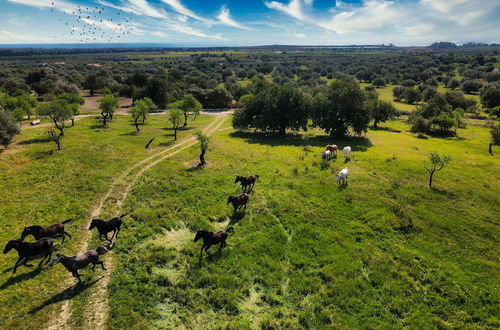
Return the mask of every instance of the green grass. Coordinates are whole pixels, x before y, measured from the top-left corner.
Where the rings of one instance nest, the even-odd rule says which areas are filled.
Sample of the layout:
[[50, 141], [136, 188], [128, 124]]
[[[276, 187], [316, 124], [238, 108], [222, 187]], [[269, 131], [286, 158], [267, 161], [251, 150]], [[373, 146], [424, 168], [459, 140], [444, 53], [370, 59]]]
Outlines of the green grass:
[[[413, 104], [409, 104], [401, 102], [394, 101], [394, 96], [393, 98], [392, 89], [397, 85], [387, 85], [387, 86], [380, 88], [375, 88], [376, 92], [379, 94], [379, 98], [382, 100], [388, 101], [393, 103], [397, 110], [408, 112], [413, 112], [417, 106]], [[373, 86], [369, 83], [360, 83], [361, 88], [363, 88], [367, 86]]]
[[[116, 268], [110, 283], [110, 328], [392, 328], [496, 328], [500, 326], [498, 315], [499, 292], [498, 215], [500, 211], [500, 157], [487, 155], [488, 129], [477, 127], [459, 130], [458, 138], [417, 138], [402, 121], [393, 121], [376, 130], [371, 130], [366, 137], [335, 140], [323, 136], [293, 137], [272, 137], [224, 130], [214, 136], [207, 156], [208, 168], [194, 170], [189, 164], [197, 158], [198, 145], [159, 164], [147, 172], [132, 190], [124, 205], [125, 209], [133, 212], [131, 219], [127, 221], [114, 254]], [[213, 247], [213, 256], [198, 263], [200, 243], [193, 243], [194, 231], [203, 228], [214, 230], [224, 228], [229, 222], [236, 230], [228, 239], [228, 246], [219, 256]], [[253, 173], [261, 175], [245, 216], [232, 217], [232, 209], [225, 203], [228, 195], [239, 193], [238, 186], [233, 184], [235, 175], [247, 175]], [[339, 159], [332, 161], [329, 169], [320, 170], [319, 155], [325, 143], [353, 146], [353, 160], [346, 165]], [[429, 189], [423, 164], [429, 152], [435, 150], [451, 155], [453, 160], [448, 167], [437, 173], [433, 189]], [[349, 166], [349, 185], [344, 189], [337, 189], [335, 174], [345, 166]]]
[[[3, 229], [0, 233], [0, 241], [4, 244], [10, 239], [19, 238], [24, 226], [36, 224], [47, 225], [59, 222], [68, 218], [76, 218], [74, 222], [67, 225], [67, 230], [74, 238], [63, 245], [59, 252], [71, 255], [75, 254], [78, 250], [83, 232], [88, 231], [87, 224], [91, 210], [107, 190], [111, 182], [129, 165], [171, 145], [172, 139], [167, 117], [155, 115], [148, 118], [146, 124], [141, 126], [141, 133], [137, 134], [129, 116], [121, 116], [117, 115], [107, 128], [102, 127], [98, 116], [80, 119], [73, 128], [67, 128], [62, 151], [55, 151], [55, 144], [47, 139], [46, 127], [27, 129], [17, 136], [10, 148], [0, 154], [0, 223]], [[68, 295], [74, 299], [84, 296], [89, 290], [82, 292], [78, 290], [68, 291], [68, 281], [74, 283], [69, 273], [59, 264], [51, 270], [47, 267], [29, 269], [23, 266], [19, 267], [16, 275], [11, 275], [12, 267], [18, 258], [14, 250], [0, 257], [0, 316], [0, 328], [6, 329], [21, 328], [37, 328], [48, 323], [60, 309], [61, 303]], [[191, 135], [195, 127], [203, 127], [214, 120], [214, 116], [202, 115], [185, 130], [181, 130], [178, 138], [183, 139]], [[89, 282], [95, 277], [88, 269], [84, 274], [84, 279]], [[145, 150], [145, 145], [154, 135], [156, 138], [149, 150]]]

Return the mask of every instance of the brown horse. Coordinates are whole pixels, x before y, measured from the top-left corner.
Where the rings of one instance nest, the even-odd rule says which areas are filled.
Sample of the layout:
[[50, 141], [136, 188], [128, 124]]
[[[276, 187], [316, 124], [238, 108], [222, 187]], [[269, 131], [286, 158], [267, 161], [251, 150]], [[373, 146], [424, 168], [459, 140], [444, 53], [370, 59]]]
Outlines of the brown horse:
[[325, 148], [325, 150], [329, 150], [332, 154], [333, 155], [334, 153], [335, 157], [337, 157], [337, 153], [338, 149], [337, 145], [333, 144], [331, 145], [327, 145]]
[[254, 190], [250, 190], [245, 193], [243, 193], [237, 196], [229, 196], [226, 205], [229, 205], [229, 203], [232, 203], [234, 210], [235, 213], [239, 208], [244, 207], [246, 211], [246, 206], [249, 200], [249, 196], [253, 191]]
[[[113, 238], [117, 238], [118, 234], [121, 229], [120, 228], [123, 222], [122, 218], [128, 214], [123, 214], [118, 217], [111, 218], [108, 222], [100, 219], [93, 219], [89, 228], [91, 231], [95, 226], [98, 230], [99, 234], [99, 239], [103, 242], [102, 235], [104, 235], [106, 241], [112, 242]], [[107, 235], [107, 234], [113, 230], [113, 234], [110, 240]]]
[[92, 270], [94, 271], [96, 265], [100, 264], [103, 270], [107, 270], [106, 269], [103, 262], [99, 260], [99, 253], [95, 250], [90, 250], [78, 255], [72, 257], [59, 254], [57, 254], [55, 258], [49, 266], [53, 266], [60, 262], [66, 269], [72, 273], [73, 277], [77, 277], [79, 282], [81, 282], [80, 273], [79, 275], [78, 270], [84, 268], [91, 263], [93, 264]]
[[65, 224], [73, 220], [74, 219], [69, 219], [60, 223], [51, 225], [46, 227], [41, 227], [43, 226], [36, 225], [25, 227], [21, 235], [20, 241], [23, 241], [27, 235], [33, 235], [36, 241], [44, 237], [54, 238], [55, 237], [62, 237], [62, 244], [65, 240], [65, 236], [71, 237], [72, 236], [65, 231]]
[[234, 183], [236, 183], [241, 182], [241, 186], [243, 191], [244, 191], [248, 188], [252, 189], [259, 176], [260, 175], [252, 175], [250, 176], [245, 177], [241, 176], [236, 176], [236, 179]]
[[230, 227], [225, 230], [215, 232], [211, 232], [206, 230], [198, 230], [194, 239], [194, 242], [197, 242], [201, 237], [203, 240], [203, 244], [200, 251], [200, 260], [202, 257], [203, 249], [205, 249], [205, 252], [209, 254], [208, 249], [213, 245], [220, 244], [219, 251], [228, 244], [225, 242], [228, 236], [228, 232], [235, 230], [233, 227]]
[[14, 249], [17, 251], [19, 258], [15, 264], [13, 271], [13, 273], [16, 273], [16, 270], [20, 262], [24, 259], [23, 265], [30, 267], [33, 265], [27, 264], [29, 258], [39, 255], [44, 255], [38, 266], [40, 266], [47, 257], [49, 263], [52, 252], [53, 242], [49, 237], [45, 237], [33, 243], [24, 242], [20, 240], [10, 240], [5, 247], [3, 253], [6, 254], [12, 249]]

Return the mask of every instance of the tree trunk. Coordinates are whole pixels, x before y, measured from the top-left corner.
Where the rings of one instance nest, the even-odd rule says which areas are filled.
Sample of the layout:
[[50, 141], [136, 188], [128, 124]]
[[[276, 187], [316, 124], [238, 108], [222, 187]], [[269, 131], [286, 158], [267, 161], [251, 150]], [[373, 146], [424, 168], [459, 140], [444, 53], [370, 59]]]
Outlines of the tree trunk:
[[188, 114], [187, 112], [184, 112], [184, 118], [185, 120], [183, 125], [184, 127], [187, 126], [187, 122]]
[[373, 124], [374, 128], [375, 128], [379, 127], [378, 126], [379, 121], [377, 120], [375, 120], [374, 122], [374, 126]]
[[148, 149], [150, 145], [153, 141], [155, 138], [154, 136], [147, 144], [145, 148]]
[[206, 152], [207, 151], [203, 150], [202, 151], [199, 158], [200, 158], [200, 164], [201, 166], [206, 165], [205, 159], [204, 157]]
[[145, 123], [146, 116], [143, 116], [142, 119], [142, 123]]
[[177, 140], [177, 128], [174, 128], [174, 140]]
[[286, 127], [282, 127], [281, 129], [280, 127], [279, 134], [282, 135], [286, 135]]
[[75, 118], [73, 117], [71, 118], [72, 126], [73, 128], [75, 124]]
[[94, 89], [89, 89], [89, 92], [92, 97], [94, 96]]
[[101, 113], [101, 114], [103, 118], [103, 125], [106, 126], [107, 124], [107, 115], [103, 113]]
[[53, 120], [54, 123], [56, 127], [60, 132], [60, 135], [63, 136], [64, 136], [64, 124], [61, 126], [59, 126], [56, 120]]
[[493, 155], [492, 151], [492, 147], [493, 143], [491, 142], [489, 145], [489, 152], [492, 156]]
[[434, 171], [432, 171], [430, 172], [429, 183], [429, 187], [432, 187], [432, 184]]
[[135, 120], [135, 125], [137, 132], [141, 132], [140, 131], [138, 124], [138, 120]]

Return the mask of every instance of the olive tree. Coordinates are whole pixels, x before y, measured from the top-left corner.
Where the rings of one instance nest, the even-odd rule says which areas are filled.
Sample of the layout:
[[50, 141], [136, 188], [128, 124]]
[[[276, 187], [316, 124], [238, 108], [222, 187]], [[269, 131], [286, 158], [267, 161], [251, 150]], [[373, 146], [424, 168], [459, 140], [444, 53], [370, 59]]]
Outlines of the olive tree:
[[491, 136], [491, 141], [489, 147], [489, 153], [492, 154], [492, 145], [500, 145], [500, 124], [498, 124], [492, 128], [490, 132]]
[[195, 132], [196, 139], [197, 138], [200, 143], [200, 147], [201, 151], [200, 156], [199, 155], [200, 162], [198, 166], [202, 166], [206, 165], [205, 159], [204, 157], [208, 147], [210, 141], [210, 137], [202, 132], [203, 131], [199, 130]]
[[172, 127], [174, 131], [174, 140], [177, 140], [177, 131], [180, 126], [181, 121], [182, 117], [182, 111], [178, 109], [173, 109], [169, 111], [169, 119], [172, 125]]
[[385, 121], [394, 119], [398, 114], [397, 110], [391, 102], [382, 100], [375, 100], [370, 104], [371, 116], [374, 121], [373, 127], [377, 127], [380, 122], [385, 122]]
[[20, 128], [16, 121], [13, 115], [8, 111], [0, 107], [0, 145], [7, 147], [10, 143], [15, 135], [20, 134]]
[[187, 126], [188, 124], [187, 120], [190, 114], [195, 114], [195, 118], [199, 112], [200, 112], [202, 108], [202, 104], [191, 94], [185, 94], [181, 100], [175, 102], [170, 105], [171, 108], [178, 109], [182, 111], [184, 116], [184, 122], [183, 126]]
[[143, 100], [139, 100], [135, 102], [133, 106], [129, 108], [128, 112], [132, 117], [134, 121], [134, 124], [136, 128], [137, 132], [140, 132], [139, 125], [139, 120], [143, 118], [143, 123], [144, 122], [146, 115], [147, 117], [149, 107], [148, 107], [147, 103]]
[[60, 137], [64, 136], [65, 121], [71, 119], [73, 115], [73, 109], [67, 101], [62, 99], [59, 99], [49, 103], [41, 104], [37, 107], [37, 112], [39, 116], [43, 116], [48, 117], [52, 120], [55, 126], [59, 131]]
[[442, 155], [437, 152], [431, 152], [429, 156], [429, 163], [424, 163], [425, 170], [426, 169], [429, 173], [429, 187], [432, 187], [433, 177], [435, 172], [437, 172], [441, 170], [451, 161], [451, 157], [447, 155]]
[[113, 115], [113, 114], [119, 107], [118, 99], [113, 95], [112, 94], [108, 94], [103, 97], [100, 102], [99, 106], [100, 112], [101, 110], [101, 115], [103, 118], [103, 125], [107, 125], [107, 119], [109, 116], [111, 120]]

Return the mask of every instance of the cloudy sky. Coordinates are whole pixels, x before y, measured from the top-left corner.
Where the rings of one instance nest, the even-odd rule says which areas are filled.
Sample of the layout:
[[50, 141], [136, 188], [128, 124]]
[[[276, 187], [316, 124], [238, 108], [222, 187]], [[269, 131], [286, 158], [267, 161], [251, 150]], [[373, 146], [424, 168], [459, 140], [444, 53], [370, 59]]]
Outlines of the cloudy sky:
[[[413, 0], [397, 1], [375, 0], [349, 1], [319, 0], [96, 0], [79, 1], [73, 0], [0, 0], [0, 44], [29, 43], [73, 43], [78, 41], [78, 35], [84, 28], [77, 24], [88, 24], [100, 29], [95, 42], [108, 42], [121, 21], [121, 31], [128, 31], [121, 35], [119, 41], [129, 43], [161, 43], [212, 46], [219, 45], [256, 45], [275, 44], [322, 45], [369, 44], [424, 45], [443, 40], [461, 43], [469, 41], [500, 43], [500, 0]], [[85, 22], [75, 20], [79, 14], [78, 7]]]

